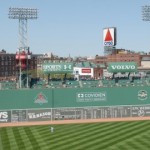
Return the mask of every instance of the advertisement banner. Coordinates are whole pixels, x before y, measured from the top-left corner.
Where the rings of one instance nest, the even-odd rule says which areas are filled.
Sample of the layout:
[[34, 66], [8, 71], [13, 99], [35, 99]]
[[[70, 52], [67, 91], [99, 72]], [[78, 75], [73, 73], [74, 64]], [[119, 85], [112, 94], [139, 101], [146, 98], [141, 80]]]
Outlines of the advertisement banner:
[[125, 72], [137, 72], [137, 63], [135, 62], [111, 62], [113, 63], [108, 63], [108, 71], [112, 73]]
[[84, 68], [82, 69], [82, 73], [91, 73], [91, 68], [86, 68], [88, 69]]
[[73, 73], [73, 63], [48, 63], [46, 64], [42, 64], [42, 69], [44, 73]]
[[108, 46], [107, 47], [115, 46], [116, 44], [117, 37], [116, 36], [116, 28], [115, 27], [112, 27], [108, 28], [104, 28], [103, 31], [103, 43], [104, 47]]
[[0, 123], [4, 123], [11, 122], [11, 111], [7, 111], [3, 110], [4, 111], [0, 111]]
[[141, 106], [132, 106], [132, 117], [149, 117], [150, 115], [150, 105], [143, 106], [139, 105]]
[[52, 115], [51, 110], [52, 109], [35, 109], [33, 110], [28, 110], [28, 121], [50, 121], [51, 119], [51, 113]]

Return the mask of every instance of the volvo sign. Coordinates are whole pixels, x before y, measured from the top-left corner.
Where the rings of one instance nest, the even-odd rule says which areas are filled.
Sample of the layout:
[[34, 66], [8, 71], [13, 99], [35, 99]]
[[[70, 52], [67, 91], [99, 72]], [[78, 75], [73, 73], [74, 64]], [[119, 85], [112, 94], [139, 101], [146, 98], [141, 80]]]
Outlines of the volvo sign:
[[117, 72], [115, 73], [120, 72], [136, 72], [137, 70], [137, 64], [134, 62], [112, 62], [114, 63], [109, 63], [108, 66], [108, 71], [110, 72], [114, 72], [112, 73]]

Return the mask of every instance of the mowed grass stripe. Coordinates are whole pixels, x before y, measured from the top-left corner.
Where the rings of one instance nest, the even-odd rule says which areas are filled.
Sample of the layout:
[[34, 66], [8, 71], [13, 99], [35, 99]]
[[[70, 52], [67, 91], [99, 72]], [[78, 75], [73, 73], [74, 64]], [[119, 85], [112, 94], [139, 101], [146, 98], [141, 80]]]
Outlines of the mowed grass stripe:
[[[150, 123], [146, 122], [144, 124], [145, 128], [144, 129], [142, 125], [140, 122], [140, 126], [138, 125], [136, 125], [133, 129], [131, 128], [132, 129], [127, 129], [123, 131], [120, 132], [120, 135], [122, 132], [122, 136], [118, 137], [120, 138], [115, 140], [111, 139], [113, 140], [109, 139], [112, 141], [110, 141], [110, 145], [112, 145], [118, 143], [122, 141], [124, 141], [128, 139], [132, 138], [132, 140], [137, 137], [140, 137], [141, 136], [150, 129], [149, 124]], [[104, 147], [106, 146], [105, 144]]]
[[[110, 129], [112, 130], [107, 130], [103, 129], [104, 132], [99, 131], [101, 132], [97, 131], [97, 133], [93, 132], [95, 133], [93, 133], [89, 136], [85, 135], [85, 137], [88, 137], [86, 138], [84, 138], [80, 139], [80, 142], [85, 143], [89, 143], [90, 145], [90, 141], [95, 141], [96, 138], [97, 141], [98, 142], [93, 144], [97, 146], [97, 143], [99, 143], [99, 140], [102, 139], [104, 138], [102, 137], [110, 136], [110, 134], [113, 134], [118, 132], [121, 130], [118, 128], [122, 127], [120, 128], [124, 127], [124, 129], [126, 124], [126, 128], [127, 127], [129, 127], [128, 123], [127, 125], [126, 123], [124, 126], [119, 126], [121, 127]], [[133, 124], [129, 124], [131, 125], [130, 126], [133, 126]], [[89, 137], [89, 140], [88, 138]], [[94, 138], [91, 138], [92, 137]]]
[[7, 128], [1, 128], [1, 133], [0, 131], [1, 137], [1, 138], [3, 146], [3, 150], [11, 150], [10, 144], [7, 132]]
[[[140, 138], [142, 137], [137, 137], [139, 138], [134, 139], [134, 142], [132, 139], [133, 143], [137, 144], [139, 149], [143, 149], [144, 146], [144, 149], [148, 149], [149, 148], [150, 149], [149, 145], [147, 145], [146, 141], [145, 143], [143, 139]], [[149, 141], [149, 139], [145, 140], [147, 139], [144, 140]]]
[[41, 150], [41, 148], [39, 144], [41, 143], [38, 143], [36, 138], [33, 134], [31, 129], [33, 128], [28, 127], [24, 127], [24, 130], [31, 143], [34, 150]]
[[[76, 137], [83, 135], [89, 131], [89, 127], [91, 131], [92, 130], [95, 130], [93, 131], [97, 132], [97, 126], [98, 128], [100, 124], [92, 124], [92, 127], [90, 123], [90, 126], [86, 124], [83, 126], [82, 124], [81, 127], [78, 129], [74, 130], [74, 128], [70, 128], [72, 129], [71, 132], [68, 132], [68, 125], [65, 131], [64, 127], [63, 130], [63, 134], [59, 135], [61, 134], [56, 134], [56, 137], [54, 133], [52, 137], [52, 138], [47, 140], [49, 141], [47, 142], [52, 141], [50, 142], [52, 146], [53, 143], [53, 147], [51, 148], [55, 149], [58, 145], [57, 143], [60, 143], [59, 144], [59, 148], [60, 146], [63, 150], [63, 147], [67, 147], [65, 146], [69, 144], [67, 143], [75, 143], [73, 142], [78, 140], [75, 139], [76, 140], [71, 140], [73, 139]], [[104, 123], [102, 128], [106, 125]], [[57, 139], [57, 142], [56, 141], [55, 139]], [[45, 134], [44, 137], [46, 137]], [[82, 132], [84, 131], [85, 133]], [[48, 135], [50, 134], [49, 132]], [[60, 133], [62, 133], [61, 131]]]
[[[135, 143], [137, 144], [140, 142], [134, 142], [134, 140], [138, 140], [142, 141], [146, 139], [150, 139], [150, 121], [134, 121], [132, 122], [123, 122], [101, 123], [80, 124], [58, 125], [53, 125], [54, 127], [54, 133], [50, 133], [50, 126], [52, 125], [46, 126], [47, 125], [43, 126], [21, 127], [17, 127], [21, 136], [22, 136], [22, 139], [28, 138], [29, 139], [22, 142], [26, 143], [27, 142], [25, 149], [29, 150], [27, 146], [32, 145], [32, 150], [66, 150], [104, 150], [134, 150], [134, 149], [138, 150], [138, 146], [134, 146]], [[13, 142], [9, 140], [13, 137], [12, 132], [14, 135], [13, 128], [11, 132], [10, 128], [7, 132], [9, 138], [7, 142]], [[144, 141], [141, 145], [143, 146], [143, 149], [140, 146], [140, 150], [147, 150], [148, 145], [148, 141]], [[39, 144], [39, 148], [35, 147], [36, 143], [31, 141], [34, 141], [34, 138], [35, 138], [38, 144]], [[12, 143], [11, 146], [11, 150], [16, 150], [16, 147], [12, 147], [13, 145]], [[99, 147], [106, 145], [110, 144], [110, 146], [106, 146], [103, 148]], [[124, 133], [125, 134], [121, 136], [120, 137], [120, 133]], [[31, 131], [29, 132], [26, 131], [26, 128]], [[132, 144], [126, 144], [131, 141]], [[15, 136], [14, 134], [15, 139], [19, 139]], [[143, 140], [139, 138], [142, 136]], [[106, 140], [106, 139], [110, 139], [111, 140], [107, 141]], [[118, 141], [119, 138], [119, 142], [115, 142], [115, 140]], [[137, 134], [135, 130], [135, 128], [137, 130]], [[136, 134], [133, 137], [132, 134]], [[17, 140], [15, 144], [19, 144], [17, 142]], [[144, 142], [147, 143], [144, 146]], [[19, 147], [18, 150], [20, 150], [21, 149]], [[23, 147], [21, 150], [24, 150]], [[4, 149], [0, 149], [1, 150], [6, 150]], [[139, 130], [139, 134], [138, 136], [138, 132]], [[126, 133], [129, 132], [129, 134]], [[1, 136], [1, 131], [0, 134]]]
[[[110, 129], [106, 128], [108, 129], [104, 130], [105, 127], [101, 128], [99, 125], [101, 124], [95, 124], [94, 123], [95, 127], [88, 129], [88, 130], [83, 127], [82, 129], [84, 132], [85, 133], [81, 132], [75, 132], [75, 134], [70, 134], [72, 135], [68, 134], [67, 136], [63, 137], [64, 139], [64, 141], [61, 141], [59, 144], [60, 147], [61, 145], [62, 149], [69, 149], [76, 146], [81, 145], [85, 143], [87, 144], [88, 143], [87, 141], [89, 137], [89, 141], [92, 140], [91, 138], [99, 133], [104, 133], [104, 135], [106, 131], [107, 132], [111, 130], [111, 132], [114, 128], [114, 126], [117, 127], [116, 130], [119, 126], [120, 128], [120, 124], [122, 126], [121, 124], [124, 124], [122, 123], [115, 123], [117, 124], [113, 124], [115, 125], [108, 128]], [[73, 141], [79, 141], [79, 144], [78, 144], [75, 142]], [[65, 143], [67, 143], [72, 143], [69, 145]], [[130, 126], [127, 124], [126, 124], [126, 125]], [[55, 148], [57, 147], [52, 147]], [[101, 132], [102, 131], [104, 132]], [[72, 140], [73, 139], [75, 140]]]
[[106, 137], [106, 138], [101, 141], [100, 139], [100, 142], [104, 141], [102, 142], [109, 141], [106, 143], [101, 144], [101, 147], [99, 148], [105, 148], [113, 145], [118, 143], [122, 141], [124, 141], [132, 137], [141, 135], [141, 133], [145, 132], [149, 127], [148, 125], [147, 128], [138, 128], [144, 125], [141, 124], [139, 125], [137, 125], [133, 128], [128, 129], [123, 131], [119, 131], [121, 132], [115, 134], [115, 133], [111, 136]]
[[1, 136], [2, 136], [1, 133], [2, 128], [0, 128], [0, 150], [3, 150], [3, 146]]
[[[63, 124], [63, 127], [59, 125], [60, 126], [56, 126], [53, 128], [56, 128], [56, 131], [53, 132], [55, 133], [51, 135], [50, 130], [49, 132], [49, 127], [43, 132], [43, 130], [40, 129], [40, 131], [42, 131], [42, 133], [39, 134], [43, 136], [43, 133], [47, 132], [46, 133], [46, 135], [45, 133], [43, 139], [46, 140], [47, 138], [47, 143], [51, 143], [52, 146], [53, 144], [53, 148], [55, 144], [57, 148], [58, 143], [57, 145], [58, 142], [60, 147], [61, 147], [60, 143], [63, 142], [61, 143], [65, 144], [64, 142], [66, 141], [65, 137], [67, 133], [67, 136], [73, 135], [71, 134], [75, 132], [76, 133], [75, 129], [77, 129], [77, 130], [80, 129], [80, 127], [82, 131], [83, 130], [83, 126], [82, 124], [78, 125], [74, 124], [76, 125], [66, 125], [64, 126]], [[86, 125], [91, 127], [92, 128], [96, 125], [92, 124], [88, 124], [90, 125], [85, 124], [86, 127]], [[71, 129], [71, 133], [69, 132], [68, 134], [68, 129]], [[75, 136], [71, 137], [74, 138], [74, 137]], [[78, 127], [78, 129], [76, 128]], [[70, 136], [69, 138], [71, 138]], [[57, 138], [57, 142], [56, 140]], [[103, 125], [104, 127], [104, 124]], [[60, 133], [62, 134], [59, 134]]]
[[121, 124], [116, 122], [116, 124], [118, 124], [117, 128], [115, 125], [108, 129], [107, 127], [106, 130], [104, 126], [104, 128], [98, 128], [90, 132], [89, 131], [83, 135], [77, 137], [79, 138], [75, 140], [79, 140], [81, 142], [79, 143], [83, 143], [87, 142], [87, 143], [96, 139], [96, 140], [103, 139], [101, 138], [108, 136], [106, 135], [110, 136], [109, 135], [117, 132], [121, 130], [120, 128], [124, 129], [128, 127], [134, 126], [134, 123], [125, 124], [125, 123], [121, 125], [119, 125]]
[[[87, 131], [90, 133], [91, 132], [95, 132], [93, 131], [97, 132], [98, 127], [100, 130], [103, 130], [103, 128], [107, 128], [105, 129], [108, 130], [112, 128], [113, 128], [111, 124], [110, 124], [108, 127], [106, 123], [106, 127], [104, 123], [102, 127], [101, 124], [92, 124], [92, 127], [90, 124], [90, 126], [86, 124], [82, 125], [80, 126], [82, 127], [76, 128], [72, 128], [72, 130], [69, 130], [68, 126], [65, 126], [68, 128], [62, 128], [62, 133], [61, 131], [59, 135], [58, 133], [55, 137], [55, 134], [53, 138], [57, 138], [57, 142], [58, 141], [60, 137], [60, 141], [62, 136], [64, 139], [69, 137], [70, 139], [70, 136], [74, 138], [76, 137], [77, 139], [78, 137], [81, 138], [78, 136], [86, 136], [84, 135], [88, 132]], [[113, 126], [117, 127], [121, 125], [116, 124]]]
[[[128, 124], [132, 124], [133, 123], [133, 127], [136, 123], [135, 122], [128, 122]], [[58, 146], [60, 147], [60, 145], [57, 144], [56, 150]], [[81, 128], [82, 130], [84, 129], [82, 128]], [[80, 142], [79, 145], [81, 144]], [[138, 123], [139, 123], [139, 122], [138, 121]], [[126, 124], [127, 124], [127, 123], [126, 122]], [[85, 125], [84, 124], [84, 126], [85, 126]], [[119, 130], [120, 130], [120, 129], [119, 128]], [[71, 147], [72, 147], [72, 146], [71, 145]], [[63, 148], [63, 147], [62, 146], [62, 148]], [[78, 149], [78, 148], [77, 147], [77, 149]]]
[[[129, 148], [128, 145], [123, 145], [119, 144], [121, 145], [113, 145], [110, 147], [106, 149], [109, 150], [131, 150], [130, 146]], [[94, 150], [100, 150], [98, 149], [100, 148], [96, 149]]]
[[[137, 124], [137, 122], [132, 122], [134, 123], [133, 126]], [[88, 143], [87, 141], [86, 143]], [[96, 143], [95, 145], [97, 145]], [[89, 149], [91, 149], [90, 147]], [[138, 123], [139, 123], [139, 122], [138, 121]], [[120, 129], [119, 128], [119, 130], [120, 130]], [[80, 140], [80, 142], [81, 142], [81, 141]], [[98, 143], [98, 145], [99, 145], [99, 144]], [[72, 145], [72, 147], [73, 147], [73, 146]], [[78, 148], [77, 147], [77, 149], [78, 149]], [[99, 148], [98, 147], [98, 149], [99, 149]]]
[[[147, 135], [144, 134], [144, 135], [140, 135], [134, 139], [131, 140], [132, 144], [131, 145], [133, 145], [133, 143], [135, 143], [136, 144], [136, 141], [138, 146], [141, 146], [141, 149], [143, 149], [144, 146], [144, 150], [150, 149], [150, 141], [149, 141], [150, 137], [149, 137], [149, 132], [146, 132]], [[132, 141], [133, 141], [133, 142]], [[134, 142], [135, 141], [135, 142]]]
[[[87, 138], [82, 140], [81, 138], [80, 142], [83, 144], [80, 146], [80, 149], [86, 149], [90, 147], [88, 146], [94, 146], [94, 145], [98, 146], [96, 145], [100, 142], [101, 144], [99, 148], [104, 148], [109, 146], [107, 145], [112, 145], [117, 142], [118, 142], [118, 138], [116, 142], [115, 138], [116, 139], [117, 136], [120, 136], [121, 133], [126, 133], [128, 132], [124, 129], [127, 129], [127, 126], [128, 124], [124, 124], [126, 125], [119, 128], [121, 129], [117, 129], [117, 130], [115, 129], [111, 131], [109, 129], [108, 132], [105, 134], [100, 134], [102, 133], [97, 134], [93, 135], [95, 134], [91, 134], [91, 136], [87, 136]], [[132, 125], [134, 124], [130, 124], [130, 126], [128, 126], [129, 127], [129, 131], [130, 131], [134, 130], [135, 126]], [[140, 127], [144, 125], [142, 124], [137, 125]], [[113, 141], [114, 142], [109, 142], [113, 139], [115, 140]], [[118, 130], [118, 132], [116, 131]], [[91, 142], [92, 140], [92, 144]]]
[[150, 148], [150, 143], [146, 135], [147, 133], [149, 136], [149, 132], [145, 132], [141, 134], [140, 134], [136, 137], [132, 137], [126, 140], [121, 141], [121, 142], [116, 144], [112, 146], [111, 147], [116, 150], [120, 149], [121, 150], [128, 150], [133, 149], [133, 146], [128, 144], [128, 142], [130, 142], [134, 143], [134, 141], [137, 141], [138, 143], [138, 141], [142, 143], [141, 145], [143, 146], [141, 150], [143, 150], [143, 148], [146, 150]]
[[[137, 127], [137, 124], [135, 127], [123, 130], [124, 131], [120, 131], [118, 135], [117, 134], [113, 134], [114, 137], [108, 137], [108, 138], [106, 139], [110, 141], [110, 145], [112, 145], [118, 143], [122, 140], [125, 141], [123, 140], [127, 140], [127, 139], [132, 137], [133, 139], [133, 136], [138, 136], [136, 135], [140, 134], [140, 132], [143, 132], [147, 129], [145, 129], [141, 131], [140, 131], [140, 127], [144, 126], [140, 124], [141, 125]], [[116, 135], [116, 137], [120, 135], [119, 134], [122, 134], [122, 136], [120, 136], [118, 140], [117, 138], [115, 142], [115, 139], [113, 142], [113, 138], [115, 138]], [[106, 146], [105, 144], [104, 147]]]
[[26, 146], [26, 148], [28, 150], [33, 150], [33, 146], [26, 133], [23, 127], [18, 127], [19, 129], [20, 134], [22, 137], [23, 140], [24, 138], [24, 142]]
[[140, 140], [144, 145], [146, 147], [150, 148], [150, 133], [147, 133], [147, 135], [145, 135], [140, 138]]
[[[142, 150], [144, 145], [141, 144], [137, 142], [137, 138], [132, 137], [132, 134], [130, 138], [125, 138], [127, 137], [123, 138], [125, 137], [119, 137], [113, 140], [116, 141], [116, 144], [111, 145], [111, 140], [109, 146], [106, 148], [109, 148], [113, 146], [113, 145], [117, 146], [117, 144], [119, 148], [118, 142], [119, 144], [120, 142], [120, 140], [123, 146], [121, 146], [125, 148], [123, 149], [130, 149], [128, 150], [133, 149], [137, 149]], [[126, 143], [131, 142], [133, 144], [131, 145], [130, 143], [130, 145]], [[139, 138], [141, 136], [139, 133]]]
[[[136, 145], [137, 144], [134, 140], [134, 142], [132, 141], [128, 141], [127, 143], [128, 147], [129, 145], [131, 150], [133, 149], [134, 150], [142, 150], [143, 148], [142, 149], [138, 147], [140, 146]], [[144, 148], [144, 150], [145, 150], [145, 149]]]
[[12, 128], [5, 128], [7, 129], [7, 133], [8, 135], [9, 141], [8, 141], [10, 144], [11, 149], [18, 150], [19, 150], [18, 145], [15, 138], [14, 134], [12, 130]]
[[[62, 141], [63, 141], [65, 140], [62, 140], [62, 136], [63, 138], [64, 139], [65, 139], [65, 134], [68, 137], [69, 134], [69, 136], [71, 135], [73, 136], [68, 138], [73, 138], [76, 136], [78, 136], [79, 133], [84, 135], [84, 133], [80, 133], [84, 131], [84, 132], [88, 132], [86, 131], [90, 129], [88, 128], [93, 129], [96, 125], [94, 124], [97, 124], [97, 125], [101, 127], [102, 130], [105, 125], [105, 127], [109, 126], [111, 127], [113, 123], [98, 123], [92, 124], [94, 123], [89, 123], [91, 124], [84, 124], [84, 125], [82, 124], [78, 125], [80, 124], [65, 125], [61, 126], [63, 125], [59, 126], [61, 125], [54, 126], [55, 129], [54, 129], [55, 134], [51, 137], [49, 132], [49, 127], [47, 127], [47, 131], [44, 127], [44, 130], [39, 128], [38, 126], [38, 130], [43, 132], [40, 133], [41, 136], [42, 134], [43, 139], [49, 143], [50, 140], [52, 144], [55, 143], [55, 139], [57, 138], [57, 142]], [[118, 124], [122, 125], [123, 123], [121, 122]], [[94, 130], [96, 131], [97, 129], [96, 130], [97, 126]], [[62, 142], [62, 146], [64, 143]], [[44, 133], [44, 137], [43, 135]], [[76, 133], [77, 135], [75, 135]], [[72, 130], [69, 130], [70, 129]]]
[[34, 136], [34, 138], [35, 136], [38, 143], [39, 143], [40, 147], [42, 147], [42, 149], [48, 149], [49, 147], [49, 146], [42, 137], [39, 133], [37, 129], [36, 128], [32, 128], [32, 133]]
[[25, 145], [24, 140], [22, 136], [19, 131], [19, 127], [12, 127], [12, 129], [16, 142], [18, 146], [19, 150], [24, 150], [25, 149]]

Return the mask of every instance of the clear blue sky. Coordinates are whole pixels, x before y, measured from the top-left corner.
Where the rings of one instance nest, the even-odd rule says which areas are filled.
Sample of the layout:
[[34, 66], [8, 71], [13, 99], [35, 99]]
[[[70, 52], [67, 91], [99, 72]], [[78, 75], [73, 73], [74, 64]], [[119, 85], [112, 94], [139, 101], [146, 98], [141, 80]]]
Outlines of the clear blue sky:
[[28, 20], [29, 45], [31, 50], [34, 54], [40, 54], [48, 52], [51, 52], [56, 55], [65, 57], [69, 55], [73, 57], [78, 56], [88, 56], [103, 55], [104, 48], [103, 47], [103, 28], [108, 27], [117, 27], [117, 43], [116, 48], [120, 48], [137, 51], [141, 51], [150, 52], [150, 22], [146, 22], [142, 21], [141, 6], [150, 5], [150, 0], [0, 0], [0, 19], [1, 17], [0, 26], [0, 50], [5, 49], [9, 53], [15, 53], [18, 47], [19, 40], [18, 37], [18, 20], [9, 19], [8, 17], [9, 7], [37, 8], [39, 12], [37, 20]]

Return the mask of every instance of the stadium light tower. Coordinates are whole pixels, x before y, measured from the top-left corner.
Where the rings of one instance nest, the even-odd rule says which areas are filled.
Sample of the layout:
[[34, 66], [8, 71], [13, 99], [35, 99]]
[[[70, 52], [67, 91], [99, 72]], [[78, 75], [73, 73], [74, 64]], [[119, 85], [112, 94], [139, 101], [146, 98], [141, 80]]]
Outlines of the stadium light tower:
[[146, 6], [142, 6], [142, 20], [145, 21], [150, 21], [150, 6], [148, 5], [144, 5]]
[[22, 76], [22, 63], [21, 59], [22, 55], [21, 57], [22, 52], [25, 52], [26, 56], [25, 58], [26, 60], [26, 72], [27, 86], [28, 89], [28, 61], [29, 57], [28, 53], [29, 51], [28, 32], [27, 32], [28, 30], [27, 25], [28, 19], [37, 19], [37, 9], [27, 8], [11, 8], [10, 6], [9, 11], [9, 19], [18, 19], [19, 21], [19, 52], [18, 56], [19, 54], [18, 60], [19, 58], [19, 86], [21, 89], [21, 83], [22, 79], [21, 74]]

